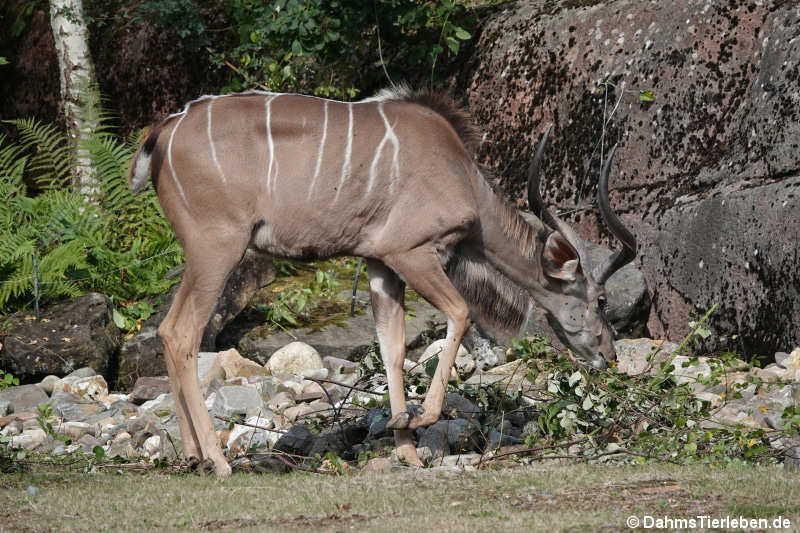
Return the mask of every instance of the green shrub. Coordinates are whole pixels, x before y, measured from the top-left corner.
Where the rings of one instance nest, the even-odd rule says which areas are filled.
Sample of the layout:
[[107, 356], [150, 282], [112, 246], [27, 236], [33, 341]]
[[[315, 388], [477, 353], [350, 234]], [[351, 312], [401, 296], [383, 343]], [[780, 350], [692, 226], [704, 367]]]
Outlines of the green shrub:
[[[420, 85], [432, 82], [435, 68], [442, 57], [456, 57], [465, 41], [471, 40], [477, 26], [476, 5], [493, 4], [497, 1], [467, 2], [459, 0], [376, 0], [366, 3], [360, 0], [278, 0], [271, 2], [256, 0], [227, 0], [222, 8], [197, 0], [149, 0], [140, 7], [137, 15], [176, 32], [191, 47], [210, 46], [211, 62], [221, 68], [232, 69], [232, 79], [224, 91], [237, 91], [253, 88], [262, 88], [273, 91], [296, 91], [343, 99], [354, 99], [361, 91], [371, 91], [388, 84], [387, 75], [396, 82], [405, 81]], [[212, 26], [219, 25], [220, 19], [225, 19], [224, 27], [214, 33], [213, 42], [207, 37]]]
[[[5, 314], [30, 305], [34, 294], [34, 260], [36, 265], [41, 300], [49, 300], [78, 295], [87, 290], [98, 291], [123, 301], [165, 291], [172, 282], [164, 280], [164, 272], [181, 262], [181, 251], [151, 189], [135, 199], [126, 184], [127, 164], [135, 149], [135, 143], [120, 141], [103, 126], [85, 143], [100, 185], [98, 198], [83, 198], [71, 188], [70, 181], [74, 157], [68, 146], [65, 135], [54, 127], [29, 119], [8, 121], [19, 130], [19, 142], [11, 143], [0, 136], [0, 313]], [[26, 185], [26, 180], [35, 182], [41, 191], [33, 195]]]

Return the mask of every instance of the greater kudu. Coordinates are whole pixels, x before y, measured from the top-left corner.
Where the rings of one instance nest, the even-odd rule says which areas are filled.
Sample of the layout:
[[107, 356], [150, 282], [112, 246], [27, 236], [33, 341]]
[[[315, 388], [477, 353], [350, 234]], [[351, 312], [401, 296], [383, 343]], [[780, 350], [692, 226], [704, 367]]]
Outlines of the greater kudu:
[[[374, 319], [389, 386], [392, 417], [387, 427], [394, 429], [398, 455], [411, 464], [419, 464], [411, 430], [437, 422], [455, 354], [468, 325], [468, 317], [519, 327], [523, 308], [531, 297], [544, 309], [556, 334], [585, 363], [599, 369], [615, 358], [611, 328], [603, 316], [605, 280], [633, 257], [636, 242], [608, 207], [607, 182], [611, 155], [605, 163], [599, 185], [601, 210], [613, 233], [623, 241], [623, 249], [593, 271], [581, 243], [571, 228], [544, 208], [538, 190], [538, 169], [547, 135], [541, 140], [529, 172], [529, 199], [533, 208], [552, 230], [535, 231], [491, 190], [473, 156], [476, 136], [466, 116], [440, 95], [394, 89], [354, 104], [298, 95], [255, 92], [199, 98], [153, 127], [131, 163], [129, 181], [133, 190], [141, 189], [151, 176], [161, 204], [185, 252], [186, 266], [182, 284], [160, 329], [186, 456], [212, 461], [217, 474], [230, 473], [197, 383], [196, 357], [203, 330], [227, 278], [249, 245], [278, 256], [307, 259], [351, 254], [367, 258]], [[421, 410], [407, 410], [402, 375], [405, 354], [404, 289], [406, 282], [447, 316], [447, 342]]]

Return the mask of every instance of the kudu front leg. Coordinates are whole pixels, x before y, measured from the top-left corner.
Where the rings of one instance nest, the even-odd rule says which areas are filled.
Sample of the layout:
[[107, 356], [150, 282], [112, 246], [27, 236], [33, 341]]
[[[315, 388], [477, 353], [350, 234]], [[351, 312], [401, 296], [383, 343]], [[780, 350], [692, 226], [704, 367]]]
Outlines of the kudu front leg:
[[[405, 357], [405, 328], [403, 307], [405, 284], [393, 271], [377, 260], [368, 260], [367, 263], [373, 312], [381, 355], [387, 375], [391, 409], [393, 417], [406, 412], [407, 408], [404, 391], [403, 372], [403, 364]], [[396, 455], [410, 465], [421, 466], [422, 464], [417, 454], [410, 429], [395, 429]]]
[[447, 316], [448, 324], [445, 347], [439, 355], [439, 361], [421, 411], [413, 413], [406, 411], [393, 416], [386, 427], [393, 429], [413, 429], [429, 426], [439, 420], [449, 377], [461, 342], [469, 324], [468, 313], [468, 306], [446, 275], [442, 267], [436, 250], [432, 247], [421, 247], [399, 257], [393, 257], [386, 263], [394, 269], [424, 298]]

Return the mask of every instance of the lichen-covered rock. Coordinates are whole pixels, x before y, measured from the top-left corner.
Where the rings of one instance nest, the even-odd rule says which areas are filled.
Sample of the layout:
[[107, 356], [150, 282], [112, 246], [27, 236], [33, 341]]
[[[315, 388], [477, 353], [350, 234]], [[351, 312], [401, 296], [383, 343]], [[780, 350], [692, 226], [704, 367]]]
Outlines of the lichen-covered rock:
[[[653, 304], [648, 327], [653, 336], [677, 341], [689, 332], [689, 314], [720, 304], [706, 325], [715, 333], [733, 332], [736, 336], [711, 335], [708, 340], [744, 353], [769, 353], [795, 345], [800, 335], [800, 271], [796, 263], [800, 220], [799, 120], [800, 40], [796, 39], [797, 15], [794, 3], [733, 3], [720, 0], [689, 0], [679, 3], [620, 0], [601, 2], [517, 2], [504, 5], [485, 23], [466, 73], [457, 83], [470, 111], [487, 135], [480, 156], [501, 177], [501, 186], [520, 206], [524, 203], [527, 168], [535, 141], [548, 123], [555, 124], [543, 169], [546, 202], [557, 207], [587, 241], [607, 241], [609, 234], [592, 207], [600, 160], [612, 144], [619, 143], [611, 180], [612, 204], [640, 242], [636, 263], [648, 282]], [[654, 102], [640, 101], [640, 91], [652, 91]]]
[[8, 330], [0, 350], [0, 367], [23, 380], [40, 379], [49, 374], [64, 376], [81, 367], [90, 366], [100, 374], [106, 374], [111, 368], [120, 333], [112, 319], [112, 303], [106, 296], [96, 293], [87, 293], [81, 297], [47, 306], [42, 311], [42, 320], [37, 323], [28, 312], [16, 313], [7, 318]]

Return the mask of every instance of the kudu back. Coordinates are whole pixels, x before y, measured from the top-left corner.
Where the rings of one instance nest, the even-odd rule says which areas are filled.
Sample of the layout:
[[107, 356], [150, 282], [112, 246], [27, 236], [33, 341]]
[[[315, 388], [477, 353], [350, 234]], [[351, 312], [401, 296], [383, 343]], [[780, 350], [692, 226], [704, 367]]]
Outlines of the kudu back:
[[[551, 229], [536, 232], [492, 191], [473, 156], [476, 134], [465, 114], [439, 94], [396, 89], [359, 102], [346, 103], [299, 95], [255, 92], [199, 98], [153, 127], [130, 164], [129, 183], [134, 190], [144, 187], [151, 176], [162, 207], [184, 249], [186, 266], [182, 284], [160, 329], [185, 452], [222, 475], [230, 472], [203, 401], [197, 378], [197, 354], [203, 330], [227, 278], [249, 246], [279, 256], [306, 260], [347, 254], [366, 258], [377, 335], [389, 386], [392, 417], [387, 427], [394, 429], [398, 455], [411, 464], [420, 464], [412, 438], [413, 429], [434, 423], [440, 416], [447, 380], [470, 318], [518, 328], [530, 297], [544, 310], [555, 332], [583, 363], [602, 369], [615, 356], [611, 329], [603, 315], [605, 280], [634, 256], [636, 242], [608, 206], [607, 180], [612, 156], [604, 163], [599, 189], [601, 211], [613, 233], [621, 239], [624, 248], [593, 270], [582, 244], [570, 227], [546, 210], [539, 195], [538, 170], [548, 133], [544, 133], [529, 171], [529, 198], [533, 209]], [[405, 356], [404, 289], [407, 283], [447, 316], [447, 339], [424, 404], [411, 412], [405, 402], [402, 369]]]

